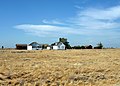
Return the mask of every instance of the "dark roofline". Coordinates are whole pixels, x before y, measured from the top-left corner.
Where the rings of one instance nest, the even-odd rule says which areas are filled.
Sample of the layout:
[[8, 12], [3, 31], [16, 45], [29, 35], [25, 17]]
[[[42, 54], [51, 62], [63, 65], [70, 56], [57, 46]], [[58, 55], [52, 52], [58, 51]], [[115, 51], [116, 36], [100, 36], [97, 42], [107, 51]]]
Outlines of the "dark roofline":
[[16, 46], [27, 46], [29, 44], [16, 44]]
[[65, 44], [63, 42], [55, 42], [55, 43], [51, 44], [52, 46], [57, 45], [55, 44], [57, 43], [58, 46], [59, 44], [60, 43]]

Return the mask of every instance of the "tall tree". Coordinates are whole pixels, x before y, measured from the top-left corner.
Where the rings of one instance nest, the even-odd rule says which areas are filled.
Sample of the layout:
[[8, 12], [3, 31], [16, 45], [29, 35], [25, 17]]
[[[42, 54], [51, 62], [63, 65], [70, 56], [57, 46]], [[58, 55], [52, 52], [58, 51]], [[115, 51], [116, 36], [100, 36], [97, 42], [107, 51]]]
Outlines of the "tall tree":
[[68, 41], [67, 42], [67, 38], [59, 38], [59, 42], [62, 42], [66, 47], [66, 49], [71, 49], [71, 47]]
[[2, 49], [4, 49], [4, 46], [2, 46]]
[[97, 44], [97, 46], [100, 50], [101, 49], [103, 48], [103, 44], [101, 42]]

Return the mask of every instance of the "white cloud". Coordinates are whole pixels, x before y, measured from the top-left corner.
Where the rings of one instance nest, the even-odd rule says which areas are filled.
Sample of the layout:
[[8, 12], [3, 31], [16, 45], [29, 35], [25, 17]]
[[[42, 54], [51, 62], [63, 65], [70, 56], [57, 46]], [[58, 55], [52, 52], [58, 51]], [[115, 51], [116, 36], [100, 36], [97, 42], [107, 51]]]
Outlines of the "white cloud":
[[64, 23], [57, 20], [58, 19], [49, 21], [45, 19], [42, 21], [42, 22], [46, 24], [55, 24], [60, 25], [64, 25]]
[[45, 36], [51, 36], [49, 37], [53, 36], [51, 37], [56, 36], [64, 35], [73, 34], [82, 34], [78, 31], [80, 30], [76, 30], [70, 27], [55, 26], [53, 25], [34, 25], [28, 24], [24, 24], [22, 25], [18, 25], [13, 28], [15, 28], [23, 30], [28, 33], [35, 35], [44, 37]]
[[114, 7], [103, 9], [97, 9], [93, 8], [85, 10], [81, 12], [80, 12], [79, 16], [85, 16], [95, 19], [108, 20], [114, 20], [120, 18], [120, 6], [116, 6]]
[[[77, 16], [70, 18], [69, 19], [64, 21], [65, 22], [61, 22], [55, 19], [56, 20], [47, 21], [46, 19], [42, 21], [44, 24], [37, 25], [27, 24], [16, 25], [15, 28], [23, 30], [28, 33], [39, 36], [53, 36], [51, 37], [55, 36], [59, 36], [75, 34], [79, 35], [83, 34], [81, 35], [103, 35], [103, 33], [108, 34], [117, 34], [120, 32], [115, 32], [116, 27], [117, 28], [120, 28], [120, 25], [118, 21], [120, 17], [120, 6], [116, 6], [114, 7], [103, 9], [98, 9], [92, 8], [81, 10], [78, 12]], [[112, 32], [106, 31], [108, 30], [112, 30]]]
[[87, 16], [83, 17], [79, 16], [81, 17], [79, 17], [76, 19], [74, 19], [74, 24], [79, 26], [80, 27], [84, 28], [85, 29], [111, 29], [120, 27], [119, 23], [113, 21], [111, 22], [112, 21], [107, 21], [95, 19], [88, 17]]
[[78, 9], [83, 9], [84, 7], [77, 5], [73, 6]]
[[111, 29], [120, 27], [120, 26], [119, 22], [116, 22], [116, 20], [120, 19], [120, 6], [115, 6], [117, 7], [113, 7], [105, 9], [94, 9], [96, 8], [92, 9], [94, 8], [89, 9], [91, 8], [78, 12], [77, 17], [72, 19], [72, 21], [71, 19], [72, 23], [74, 23], [74, 24], [84, 28], [86, 29], [90, 28], [88, 29]]

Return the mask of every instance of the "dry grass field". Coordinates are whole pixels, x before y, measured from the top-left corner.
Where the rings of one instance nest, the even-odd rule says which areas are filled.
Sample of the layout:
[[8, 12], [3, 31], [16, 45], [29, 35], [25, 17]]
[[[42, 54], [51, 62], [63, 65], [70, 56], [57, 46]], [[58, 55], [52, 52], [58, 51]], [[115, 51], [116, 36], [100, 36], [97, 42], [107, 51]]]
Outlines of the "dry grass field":
[[91, 50], [46, 50], [34, 51], [6, 50], [0, 50], [0, 86], [120, 86], [120, 49], [104, 49], [98, 50], [93, 49]]

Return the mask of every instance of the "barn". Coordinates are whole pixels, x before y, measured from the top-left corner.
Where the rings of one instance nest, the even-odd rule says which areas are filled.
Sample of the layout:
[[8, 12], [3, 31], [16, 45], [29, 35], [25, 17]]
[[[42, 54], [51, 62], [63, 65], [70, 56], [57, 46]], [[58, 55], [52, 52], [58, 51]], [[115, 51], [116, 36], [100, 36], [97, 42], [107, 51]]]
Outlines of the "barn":
[[31, 45], [23, 44], [16, 44], [16, 49], [21, 50], [32, 50], [32, 46]]

